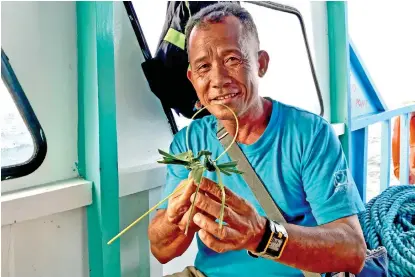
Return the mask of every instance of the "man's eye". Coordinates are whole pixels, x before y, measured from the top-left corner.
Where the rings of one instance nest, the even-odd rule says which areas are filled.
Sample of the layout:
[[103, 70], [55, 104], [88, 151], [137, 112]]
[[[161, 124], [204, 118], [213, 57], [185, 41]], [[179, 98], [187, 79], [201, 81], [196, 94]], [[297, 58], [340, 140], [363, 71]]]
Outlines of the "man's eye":
[[226, 61], [227, 64], [232, 64], [230, 65], [238, 64], [240, 63], [240, 59], [239, 59], [236, 57], [229, 57]]
[[209, 65], [207, 64], [203, 64], [199, 65], [198, 69], [199, 71], [202, 70], [202, 71], [208, 69], [209, 67]]

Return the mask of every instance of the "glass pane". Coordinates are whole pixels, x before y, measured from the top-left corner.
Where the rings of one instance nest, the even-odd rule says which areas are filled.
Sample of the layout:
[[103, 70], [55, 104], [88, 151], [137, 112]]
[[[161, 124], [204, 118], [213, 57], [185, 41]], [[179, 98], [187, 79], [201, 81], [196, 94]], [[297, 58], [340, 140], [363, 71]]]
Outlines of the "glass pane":
[[399, 4], [399, 12], [391, 10], [390, 2], [377, 1], [375, 5], [369, 1], [348, 1], [348, 9], [349, 33], [375, 85], [385, 101], [389, 108], [400, 106], [411, 101], [415, 101], [415, 84], [414, 80], [415, 72], [415, 18], [412, 14], [415, 9], [415, 1], [406, 1]]
[[154, 55], [156, 51], [165, 20], [165, 16], [167, 7], [167, 1], [153, 1], [144, 0], [140, 1], [132, 1], [139, 23], [143, 31], [145, 38], [150, 50], [151, 54]]
[[1, 85], [0, 97], [1, 109], [0, 115], [1, 115], [0, 121], [1, 129], [1, 167], [10, 166], [21, 164], [29, 160], [34, 153], [34, 145], [32, 137], [16, 106], [11, 94], [2, 80]]
[[259, 92], [261, 96], [268, 96], [278, 101], [304, 109], [319, 114], [321, 110], [315, 85], [310, 65], [306, 46], [300, 22], [297, 16], [293, 14], [264, 7], [249, 3], [242, 3], [242, 6], [246, 8], [252, 15], [258, 30], [261, 49], [267, 51], [270, 57], [269, 69], [264, 78], [260, 81]]

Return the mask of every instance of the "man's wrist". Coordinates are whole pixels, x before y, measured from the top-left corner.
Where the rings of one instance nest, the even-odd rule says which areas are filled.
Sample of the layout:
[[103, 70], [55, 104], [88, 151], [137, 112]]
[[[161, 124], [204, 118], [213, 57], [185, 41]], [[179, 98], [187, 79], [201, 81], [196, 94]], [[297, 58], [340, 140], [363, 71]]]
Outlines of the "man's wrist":
[[256, 252], [259, 245], [263, 238], [266, 231], [268, 222], [267, 221], [268, 219], [264, 217], [261, 217], [260, 224], [260, 226], [257, 231], [251, 238], [247, 248], [246, 247], [247, 250], [252, 252]]
[[276, 222], [266, 219], [266, 223], [262, 237], [260, 242], [256, 244], [258, 246], [254, 249], [255, 248], [248, 249], [248, 253], [250, 256], [257, 257], [259, 256], [270, 259], [279, 259], [285, 247], [288, 240], [288, 235], [287, 231], [284, 226]]

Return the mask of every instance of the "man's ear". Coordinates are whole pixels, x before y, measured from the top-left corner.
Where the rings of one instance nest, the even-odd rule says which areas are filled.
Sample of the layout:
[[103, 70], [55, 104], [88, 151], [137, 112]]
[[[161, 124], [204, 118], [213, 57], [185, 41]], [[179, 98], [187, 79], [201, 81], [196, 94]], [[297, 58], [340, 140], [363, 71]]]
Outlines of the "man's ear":
[[268, 53], [264, 50], [260, 50], [258, 53], [258, 75], [259, 77], [263, 77], [267, 71], [270, 58], [269, 57]]
[[190, 63], [187, 69], [187, 74], [186, 74], [188, 79], [189, 79], [190, 82], [192, 82], [192, 75]]

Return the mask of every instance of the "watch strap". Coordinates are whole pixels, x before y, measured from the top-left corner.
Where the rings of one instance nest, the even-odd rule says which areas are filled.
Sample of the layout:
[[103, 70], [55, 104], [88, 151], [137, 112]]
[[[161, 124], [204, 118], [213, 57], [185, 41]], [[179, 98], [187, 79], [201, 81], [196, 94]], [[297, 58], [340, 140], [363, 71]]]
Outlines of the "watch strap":
[[266, 250], [267, 245], [268, 247], [269, 241], [270, 239], [273, 234], [273, 226], [271, 222], [268, 218], [266, 218], [267, 222], [266, 223], [266, 228], [262, 238], [260, 242], [255, 251], [256, 253], [260, 253]]
[[[288, 235], [283, 225], [282, 225], [277, 222], [267, 219], [267, 227], [262, 239], [257, 248], [255, 253], [249, 253], [252, 257], [252, 255], [256, 256], [260, 256], [273, 259], [279, 258], [284, 249], [286, 244], [288, 240]], [[269, 246], [273, 244], [274, 240], [281, 240], [285, 241], [281, 244], [279, 249], [275, 249]]]

